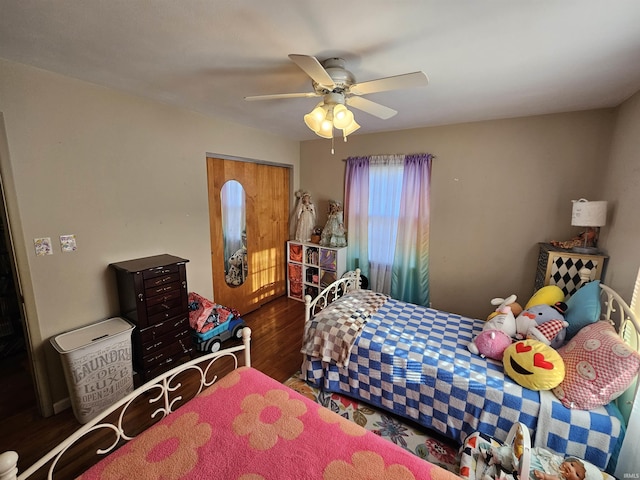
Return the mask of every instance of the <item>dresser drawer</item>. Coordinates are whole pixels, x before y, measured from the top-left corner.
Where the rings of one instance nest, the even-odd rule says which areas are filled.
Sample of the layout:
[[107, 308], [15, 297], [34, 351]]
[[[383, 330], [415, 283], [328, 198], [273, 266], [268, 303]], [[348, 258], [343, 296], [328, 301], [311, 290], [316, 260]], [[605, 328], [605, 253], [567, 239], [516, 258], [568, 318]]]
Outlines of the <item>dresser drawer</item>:
[[144, 278], [144, 286], [145, 290], [150, 289], [164, 285], [172, 283], [180, 283], [180, 276], [178, 272], [167, 274], [162, 275], [149, 279]]
[[181, 307], [182, 303], [182, 299], [179, 295], [177, 298], [172, 299], [151, 305], [147, 304], [147, 315], [152, 318], [154, 315], [164, 313], [176, 308], [177, 307]]
[[182, 332], [190, 328], [188, 315], [183, 315], [178, 317], [158, 323], [141, 330], [139, 333], [142, 345], [155, 341], [170, 332]]
[[180, 291], [183, 284], [180, 282], [174, 282], [170, 283], [154, 286], [150, 286], [149, 288], [145, 288], [145, 297], [148, 298], [158, 295], [165, 295], [172, 292]]
[[179, 340], [168, 344], [158, 349], [147, 355], [144, 355], [142, 359], [142, 368], [145, 369], [152, 368], [165, 362], [170, 358], [172, 358], [177, 355], [184, 355], [190, 352], [192, 348], [190, 339], [188, 336], [183, 340]]
[[151, 307], [160, 303], [165, 303], [177, 298], [181, 300], [183, 293], [182, 289], [174, 289], [162, 294], [153, 296], [147, 298], [146, 302], [147, 308]]
[[171, 331], [164, 335], [156, 338], [148, 342], [143, 342], [141, 349], [143, 356], [147, 356], [163, 349], [171, 344], [175, 343], [180, 340], [183, 340], [190, 336], [190, 328], [186, 328], [185, 330], [179, 331], [180, 330]]
[[148, 315], [147, 317], [149, 326], [168, 320], [181, 315], [185, 313], [181, 305], [161, 313], [153, 315]]
[[161, 266], [149, 269], [143, 271], [143, 275], [145, 282], [148, 280], [154, 279], [157, 277], [170, 274], [178, 273], [180, 268], [180, 264], [171, 264], [173, 265]]
[[180, 331], [188, 329], [190, 327], [188, 313], [180, 316], [152, 325], [144, 329], [140, 330], [140, 336], [143, 343], [149, 342], [159, 338], [172, 331]]

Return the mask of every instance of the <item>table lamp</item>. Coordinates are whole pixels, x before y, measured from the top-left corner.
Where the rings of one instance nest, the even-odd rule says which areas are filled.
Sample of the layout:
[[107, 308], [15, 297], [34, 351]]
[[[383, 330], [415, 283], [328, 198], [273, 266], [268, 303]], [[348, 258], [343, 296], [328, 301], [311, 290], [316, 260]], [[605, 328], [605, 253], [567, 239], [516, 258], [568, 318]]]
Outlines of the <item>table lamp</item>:
[[572, 250], [580, 253], [593, 254], [600, 253], [597, 244], [600, 227], [606, 225], [606, 219], [607, 201], [590, 201], [583, 198], [577, 200], [572, 200], [573, 204], [572, 213], [571, 226], [586, 227], [584, 234], [584, 243], [580, 246], [575, 246]]

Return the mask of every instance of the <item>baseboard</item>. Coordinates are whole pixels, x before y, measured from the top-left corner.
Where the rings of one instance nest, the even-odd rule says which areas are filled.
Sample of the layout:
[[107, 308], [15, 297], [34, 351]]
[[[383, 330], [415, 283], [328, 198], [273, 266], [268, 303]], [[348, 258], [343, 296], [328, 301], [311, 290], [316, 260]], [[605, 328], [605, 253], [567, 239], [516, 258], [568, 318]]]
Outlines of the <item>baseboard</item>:
[[71, 407], [70, 397], [66, 397], [66, 398], [54, 403], [53, 407], [54, 411], [54, 414], [57, 414]]

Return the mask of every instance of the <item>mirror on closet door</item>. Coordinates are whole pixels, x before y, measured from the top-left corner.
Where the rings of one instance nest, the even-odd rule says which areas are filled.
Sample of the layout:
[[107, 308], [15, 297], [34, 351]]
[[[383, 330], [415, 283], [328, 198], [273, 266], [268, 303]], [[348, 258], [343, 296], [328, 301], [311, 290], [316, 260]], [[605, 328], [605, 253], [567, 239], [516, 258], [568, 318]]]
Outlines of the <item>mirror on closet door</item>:
[[220, 193], [222, 212], [222, 234], [224, 249], [225, 277], [226, 284], [232, 287], [243, 285], [248, 273], [246, 238], [246, 213], [245, 192], [243, 187], [237, 180], [229, 180], [223, 186]]

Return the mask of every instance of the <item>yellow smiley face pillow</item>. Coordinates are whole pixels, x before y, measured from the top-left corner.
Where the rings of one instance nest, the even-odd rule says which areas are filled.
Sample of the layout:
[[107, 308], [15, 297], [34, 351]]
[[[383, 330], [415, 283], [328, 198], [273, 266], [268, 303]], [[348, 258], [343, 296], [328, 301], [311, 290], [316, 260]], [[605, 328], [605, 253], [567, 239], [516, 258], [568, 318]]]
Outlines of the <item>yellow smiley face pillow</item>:
[[565, 366], [562, 358], [555, 349], [537, 340], [528, 339], [513, 343], [504, 351], [503, 362], [505, 373], [517, 383], [522, 386], [534, 390], [549, 390], [554, 388], [562, 382], [565, 376]]

